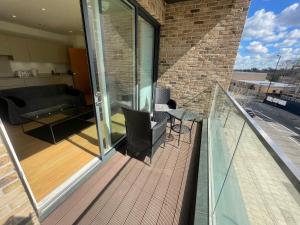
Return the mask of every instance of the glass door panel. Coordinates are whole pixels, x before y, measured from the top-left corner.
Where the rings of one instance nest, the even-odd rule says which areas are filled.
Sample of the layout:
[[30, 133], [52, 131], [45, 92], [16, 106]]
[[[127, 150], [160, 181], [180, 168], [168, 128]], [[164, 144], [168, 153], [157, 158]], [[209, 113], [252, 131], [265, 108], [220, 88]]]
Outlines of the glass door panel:
[[119, 0], [102, 0], [102, 28], [105, 72], [106, 88], [109, 105], [106, 105], [109, 109], [111, 117], [110, 123], [111, 133], [111, 143], [112, 145], [118, 141], [125, 135], [125, 119], [121, 107], [135, 108], [135, 100], [136, 96], [135, 91], [136, 87], [135, 68], [135, 10], [133, 6], [126, 2]]
[[138, 42], [137, 55], [138, 53], [137, 61], [138, 65], [137, 70], [138, 79], [139, 83], [139, 109], [143, 111], [152, 112], [152, 96], [153, 92], [152, 88], [153, 84], [153, 67], [154, 45], [154, 35], [155, 31], [153, 26], [144, 19], [138, 15]]

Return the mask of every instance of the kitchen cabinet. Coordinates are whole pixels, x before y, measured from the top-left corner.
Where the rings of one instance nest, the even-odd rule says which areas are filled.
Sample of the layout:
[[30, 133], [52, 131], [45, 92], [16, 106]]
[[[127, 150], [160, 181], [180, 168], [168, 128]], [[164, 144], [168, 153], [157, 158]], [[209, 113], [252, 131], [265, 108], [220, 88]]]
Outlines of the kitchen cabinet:
[[12, 55], [10, 45], [8, 43], [9, 36], [2, 34], [0, 34], [0, 55]]
[[61, 63], [68, 63], [67, 46], [64, 45], [59, 43], [44, 40], [30, 39], [27, 41], [28, 43], [29, 50], [31, 61], [36, 62], [42, 62]]
[[11, 50], [11, 52], [15, 61], [21, 61], [26, 62], [30, 61], [30, 57], [29, 50], [27, 44], [27, 40], [24, 38], [14, 36], [10, 36], [8, 39], [8, 45], [10, 46]]
[[47, 40], [30, 38], [28, 37], [21, 37], [13, 35], [4, 34], [0, 34], [0, 55], [12, 55], [15, 61], [26, 62], [60, 63], [65, 64], [69, 64], [68, 50], [68, 46], [62, 43]]
[[49, 51], [51, 48], [52, 47], [48, 46], [48, 42], [43, 40], [31, 39], [27, 39], [27, 41], [30, 57], [30, 61], [35, 62], [51, 62], [51, 59]]

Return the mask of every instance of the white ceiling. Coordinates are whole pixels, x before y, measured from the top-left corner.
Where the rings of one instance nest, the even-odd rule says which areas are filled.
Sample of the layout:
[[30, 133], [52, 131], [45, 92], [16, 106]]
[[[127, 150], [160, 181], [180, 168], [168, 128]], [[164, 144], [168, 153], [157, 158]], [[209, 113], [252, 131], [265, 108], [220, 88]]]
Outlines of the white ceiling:
[[[80, 5], [79, 0], [0, 0], [0, 20], [23, 25], [27, 26], [57, 33], [62, 34], [82, 34], [82, 21], [81, 16]], [[46, 9], [45, 11], [42, 11], [42, 7]], [[17, 16], [13, 19], [12, 15]]]

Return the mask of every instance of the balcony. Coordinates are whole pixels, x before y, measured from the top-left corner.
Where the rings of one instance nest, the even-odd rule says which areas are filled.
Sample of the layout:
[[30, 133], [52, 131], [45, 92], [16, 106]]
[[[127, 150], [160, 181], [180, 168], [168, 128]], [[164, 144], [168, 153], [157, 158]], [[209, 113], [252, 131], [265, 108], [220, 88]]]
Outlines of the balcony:
[[118, 224], [192, 224], [199, 225], [212, 223], [216, 225], [233, 224], [245, 225], [250, 224], [297, 224], [300, 219], [299, 171], [284, 154], [260, 128], [231, 97], [217, 84], [213, 96], [209, 117], [193, 129], [192, 141], [190, 144], [188, 135], [183, 138], [178, 147], [176, 134], [169, 137], [165, 148], [160, 148], [155, 155], [151, 166], [147, 163], [147, 159], [124, 156], [124, 148], [120, 148], [116, 154], [97, 172], [45, 220], [42, 224]]

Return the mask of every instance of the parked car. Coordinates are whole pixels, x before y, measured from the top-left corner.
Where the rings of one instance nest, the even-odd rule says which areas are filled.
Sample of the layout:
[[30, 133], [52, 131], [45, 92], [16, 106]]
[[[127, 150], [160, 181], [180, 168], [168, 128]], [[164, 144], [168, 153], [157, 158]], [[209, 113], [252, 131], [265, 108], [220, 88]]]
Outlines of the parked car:
[[245, 108], [245, 110], [252, 118], [256, 116], [256, 115], [252, 109], [250, 108]]

